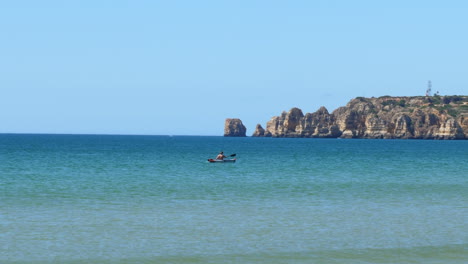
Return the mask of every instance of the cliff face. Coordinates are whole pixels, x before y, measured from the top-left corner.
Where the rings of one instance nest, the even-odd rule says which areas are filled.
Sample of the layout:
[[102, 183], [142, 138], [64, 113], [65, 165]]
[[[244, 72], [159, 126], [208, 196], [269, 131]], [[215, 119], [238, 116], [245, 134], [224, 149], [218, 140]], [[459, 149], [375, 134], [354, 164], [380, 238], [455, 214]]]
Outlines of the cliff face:
[[243, 124], [241, 120], [237, 118], [227, 118], [225, 121], [224, 136], [227, 137], [245, 137], [246, 135], [246, 128]]
[[344, 107], [340, 107], [330, 114], [326, 108], [322, 106], [317, 112], [304, 114], [300, 108], [293, 108], [288, 112], [284, 112], [268, 121], [265, 130], [258, 124], [253, 136], [261, 137], [292, 137], [345, 138], [375, 138], [428, 139], [468, 139], [468, 96], [459, 96], [407, 97], [391, 97], [387, 96], [378, 98], [367, 98], [359, 97], [352, 100]]

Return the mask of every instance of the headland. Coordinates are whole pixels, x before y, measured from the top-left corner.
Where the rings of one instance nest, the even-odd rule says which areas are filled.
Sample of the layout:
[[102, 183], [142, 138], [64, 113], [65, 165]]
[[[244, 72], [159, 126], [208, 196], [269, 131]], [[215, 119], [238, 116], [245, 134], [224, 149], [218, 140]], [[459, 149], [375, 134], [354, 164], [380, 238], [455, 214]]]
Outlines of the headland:
[[[468, 139], [468, 96], [435, 96], [418, 96], [404, 97], [384, 96], [376, 98], [357, 97], [351, 100], [346, 106], [340, 107], [331, 113], [324, 107], [320, 107], [316, 112], [304, 114], [301, 109], [294, 107], [287, 112], [283, 111], [281, 115], [272, 117], [267, 123], [265, 129], [258, 123], [252, 136], [256, 137], [319, 138], [357, 138], [380, 139]], [[236, 124], [232, 124], [226, 120], [225, 127], [225, 136], [245, 136], [245, 134], [239, 134], [239, 126], [244, 126], [239, 119], [234, 119]]]

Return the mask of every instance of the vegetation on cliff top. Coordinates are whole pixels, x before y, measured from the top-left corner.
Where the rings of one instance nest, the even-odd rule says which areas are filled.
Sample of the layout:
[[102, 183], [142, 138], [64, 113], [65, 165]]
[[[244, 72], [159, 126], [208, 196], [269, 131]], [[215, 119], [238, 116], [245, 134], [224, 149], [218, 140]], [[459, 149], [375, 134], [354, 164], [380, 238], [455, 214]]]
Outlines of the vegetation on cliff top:
[[[417, 108], [432, 108], [449, 115], [455, 117], [459, 116], [461, 114], [468, 114], [468, 96], [452, 95], [454, 96], [445, 96], [436, 95], [432, 96], [423, 96], [405, 97], [401, 97], [383, 96], [376, 99], [382, 100], [381, 104], [384, 106], [389, 106], [406, 108], [409, 112], [413, 112]], [[365, 100], [368, 98], [359, 97], [355, 98], [362, 102], [365, 101], [370, 102], [373, 100]]]

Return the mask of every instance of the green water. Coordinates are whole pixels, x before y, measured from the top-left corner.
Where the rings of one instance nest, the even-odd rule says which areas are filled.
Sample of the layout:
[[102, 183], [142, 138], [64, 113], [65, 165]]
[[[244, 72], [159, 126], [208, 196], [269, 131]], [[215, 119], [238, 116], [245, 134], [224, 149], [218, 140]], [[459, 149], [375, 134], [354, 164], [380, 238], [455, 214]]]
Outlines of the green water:
[[[466, 263], [468, 256], [468, 141], [292, 139], [200, 137], [65, 135], [0, 135], [0, 263]], [[227, 154], [236, 153], [238, 158], [235, 164], [210, 164], [206, 160], [215, 156], [221, 149]]]

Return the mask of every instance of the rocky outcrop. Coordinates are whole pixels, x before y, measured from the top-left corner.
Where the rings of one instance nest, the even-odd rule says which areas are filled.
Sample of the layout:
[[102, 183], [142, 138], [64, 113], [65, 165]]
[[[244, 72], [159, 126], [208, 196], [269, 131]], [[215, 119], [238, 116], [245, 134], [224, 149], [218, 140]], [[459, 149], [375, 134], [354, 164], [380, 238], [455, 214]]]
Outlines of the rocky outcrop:
[[246, 128], [243, 124], [241, 120], [237, 118], [228, 118], [225, 120], [224, 135], [226, 137], [245, 137], [246, 135]]
[[460, 125], [456, 122], [455, 118], [451, 117], [448, 117], [440, 123], [440, 126], [438, 130], [434, 135], [435, 138], [440, 139], [458, 139], [465, 138], [465, 135]]
[[325, 107], [321, 107], [319, 110], [313, 113], [307, 113], [301, 121], [300, 126], [297, 130], [301, 131], [300, 136], [303, 137], [317, 137], [322, 138], [337, 137], [341, 135], [341, 133], [338, 127], [334, 122], [334, 116], [330, 115], [328, 111]]
[[468, 139], [468, 114], [467, 114], [457, 117], [456, 121], [460, 126], [463, 132], [466, 139]]
[[255, 137], [263, 137], [265, 134], [265, 129], [263, 129], [263, 127], [259, 124], [257, 124], [257, 125], [254, 132], [252, 136]]
[[[262, 134], [266, 137], [318, 137], [322, 138], [333, 137], [339, 137], [341, 133], [338, 127], [334, 122], [333, 116], [329, 114], [328, 110], [324, 107], [321, 107], [317, 112], [304, 115], [301, 109], [297, 108], [293, 108], [288, 112], [283, 112], [280, 116], [274, 117], [268, 122], [265, 129]], [[254, 136], [259, 136], [259, 133], [254, 133]]]
[[293, 108], [288, 112], [283, 112], [280, 116], [274, 117], [267, 123], [265, 132], [263, 136], [271, 137], [294, 137], [297, 133], [297, 129], [299, 124], [303, 118], [302, 110], [298, 108]]
[[359, 97], [352, 100], [344, 107], [340, 107], [330, 114], [326, 108], [322, 107], [313, 113], [303, 113], [301, 109], [294, 107], [288, 112], [284, 112], [279, 116], [272, 117], [264, 129], [258, 124], [252, 137], [276, 137], [351, 138], [420, 139], [468, 139], [468, 96], [396, 97], [385, 96], [377, 98], [367, 98]]

